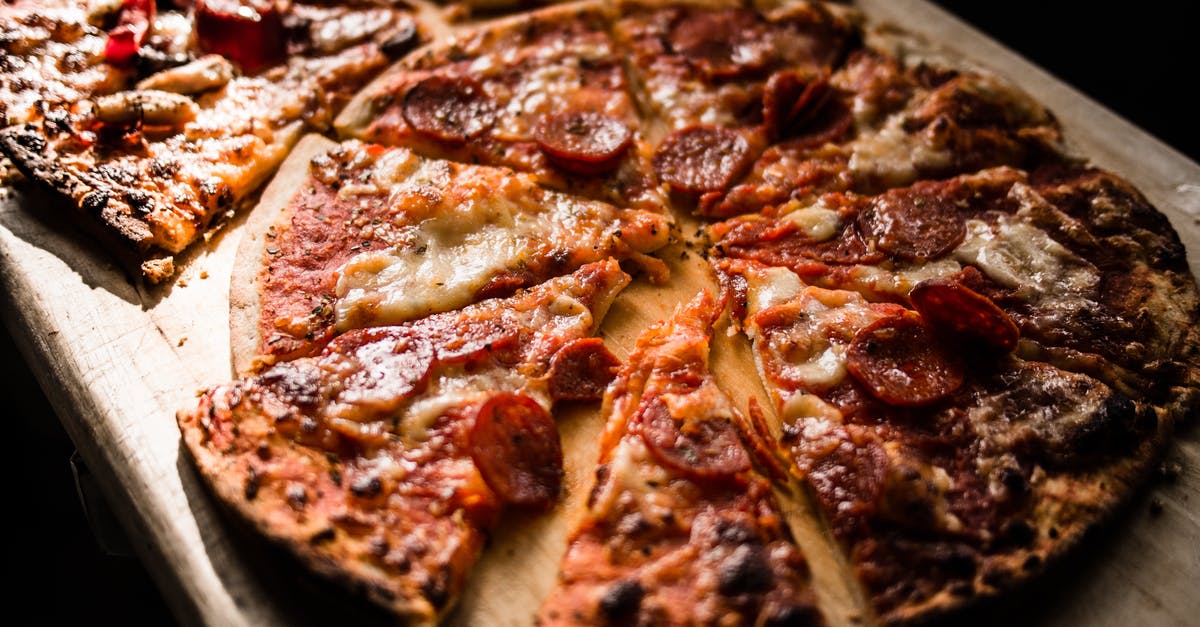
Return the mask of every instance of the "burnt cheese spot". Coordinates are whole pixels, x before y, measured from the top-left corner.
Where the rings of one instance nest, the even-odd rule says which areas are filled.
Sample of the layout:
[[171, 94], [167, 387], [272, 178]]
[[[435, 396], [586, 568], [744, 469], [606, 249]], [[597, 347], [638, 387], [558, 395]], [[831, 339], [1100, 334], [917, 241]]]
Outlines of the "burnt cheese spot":
[[644, 590], [637, 580], [626, 579], [618, 582], [609, 587], [601, 597], [599, 606], [602, 614], [606, 619], [613, 621], [633, 617], [639, 609], [644, 595]]
[[815, 607], [803, 605], [791, 605], [772, 611], [764, 621], [764, 627], [802, 627], [825, 624]]
[[763, 547], [756, 545], [740, 545], [717, 567], [718, 590], [722, 595], [731, 596], [762, 591], [770, 587], [774, 580]]

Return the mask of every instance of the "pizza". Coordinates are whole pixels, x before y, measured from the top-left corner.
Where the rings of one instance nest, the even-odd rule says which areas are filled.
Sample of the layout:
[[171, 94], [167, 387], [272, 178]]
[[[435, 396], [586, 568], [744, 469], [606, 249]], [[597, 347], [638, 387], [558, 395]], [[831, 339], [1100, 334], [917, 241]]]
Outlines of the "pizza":
[[[5, 62], [16, 74], [0, 97], [7, 128], [0, 132], [0, 148], [23, 174], [55, 193], [96, 225], [102, 239], [120, 249], [131, 249], [144, 278], [155, 284], [175, 275], [174, 256], [204, 235], [214, 220], [229, 214], [261, 187], [306, 130], [324, 131], [352, 93], [390, 63], [385, 49], [397, 54], [417, 43], [416, 23], [409, 10], [387, 7], [329, 7], [289, 4], [284, 12], [272, 3], [201, 2], [190, 15], [178, 11], [156, 16], [155, 2], [128, 0], [111, 16], [89, 14], [86, 1], [44, 15], [39, 2], [29, 2], [28, 12], [10, 18], [48, 37], [39, 45], [22, 48]], [[116, 26], [104, 34], [87, 22], [116, 19]]]
[[[586, 264], [610, 258], [627, 259], [663, 279], [666, 271], [661, 261], [648, 255], [667, 244], [672, 221], [659, 212], [618, 207], [539, 186], [535, 176], [510, 169], [422, 157], [409, 148], [386, 148], [353, 140], [337, 145], [315, 136], [295, 152], [274, 183], [288, 199], [276, 202], [271, 189], [266, 196], [277, 212], [260, 210], [255, 218], [272, 222], [242, 244], [248, 248], [234, 283], [235, 321], [246, 326], [233, 336], [248, 345], [235, 347], [235, 354], [250, 356], [236, 366], [239, 371], [253, 370], [253, 365], [313, 353], [337, 334], [350, 329], [401, 323], [534, 285]], [[329, 222], [343, 225], [336, 233], [328, 233]]]
[[557, 585], [539, 612], [540, 625], [653, 624], [705, 624], [792, 625], [822, 624], [806, 562], [787, 529], [768, 480], [756, 472], [738, 427], [745, 421], [708, 372], [709, 341], [722, 308], [708, 292], [702, 292], [670, 318], [646, 330], [604, 396], [605, 425], [600, 448], [600, 463], [583, 518], [570, 535]]
[[483, 546], [486, 534], [508, 506], [543, 510], [553, 504], [560, 490], [562, 450], [550, 409], [557, 400], [593, 398], [611, 377], [612, 354], [592, 338], [612, 301], [630, 279], [613, 260], [590, 264], [506, 299], [495, 299], [401, 325], [356, 330], [340, 335], [318, 354], [278, 364], [255, 376], [207, 391], [196, 408], [177, 417], [190, 453], [216, 493], [268, 537], [284, 544], [315, 570], [346, 581], [392, 611], [414, 622], [429, 623], [451, 608]]
[[[180, 256], [241, 206], [258, 205], [242, 225], [229, 300], [234, 381], [209, 387], [177, 418], [187, 453], [217, 500], [316, 573], [349, 586], [411, 624], [494, 619], [491, 609], [520, 624], [913, 624], [944, 616], [1035, 579], [1136, 492], [1200, 391], [1200, 300], [1179, 235], [1134, 185], [1074, 154], [1053, 112], [997, 75], [871, 20], [850, 4], [800, 0], [587, 0], [521, 11], [518, 3], [200, 1], [188, 12], [143, 1], [21, 0], [1, 6], [0, 149], [26, 177], [132, 251], [148, 281], [168, 281]], [[522, 582], [493, 605], [473, 604], [479, 580]]]

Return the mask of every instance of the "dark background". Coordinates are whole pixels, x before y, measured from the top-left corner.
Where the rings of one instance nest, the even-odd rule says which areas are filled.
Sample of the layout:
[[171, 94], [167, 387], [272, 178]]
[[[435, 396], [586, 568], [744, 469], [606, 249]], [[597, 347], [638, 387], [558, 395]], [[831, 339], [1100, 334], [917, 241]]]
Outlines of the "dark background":
[[[77, 624], [98, 620], [105, 623], [162, 625], [174, 622], [153, 584], [136, 559], [106, 555], [94, 541], [77, 497], [68, 460], [73, 448], [7, 334], [0, 332], [0, 370], [12, 411], [5, 454], [0, 459], [0, 477], [5, 477], [4, 498], [14, 534], [6, 544], [6, 581], [14, 582], [4, 594], [14, 605], [37, 613], [41, 624]], [[945, 0], [938, 3], [1192, 158], [1200, 161], [1200, 124], [1196, 123], [1197, 99], [1189, 94], [1200, 73], [1200, 45], [1193, 15], [1183, 15], [1182, 3], [1156, 2], [1120, 3], [1118, 11], [1093, 8], [1099, 3], [1011, 0], [996, 2]]]

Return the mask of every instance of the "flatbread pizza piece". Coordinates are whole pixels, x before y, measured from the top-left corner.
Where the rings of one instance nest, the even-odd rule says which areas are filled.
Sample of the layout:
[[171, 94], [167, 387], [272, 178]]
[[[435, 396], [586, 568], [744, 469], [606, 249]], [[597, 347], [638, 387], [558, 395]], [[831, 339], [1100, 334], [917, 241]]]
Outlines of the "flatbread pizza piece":
[[[745, 175], [760, 153], [780, 137], [779, 124], [794, 125], [829, 94], [827, 89], [805, 90], [806, 85], [818, 83], [842, 65], [847, 55], [858, 46], [857, 15], [846, 7], [815, 2], [790, 2], [758, 7], [739, 2], [661, 2], [632, 0], [619, 3], [620, 15], [613, 27], [617, 43], [630, 51], [628, 67], [652, 131], [655, 172], [681, 206], [707, 205]], [[776, 120], [793, 116], [797, 120]]]
[[775, 129], [775, 142], [754, 163], [746, 177], [723, 194], [707, 196], [698, 210], [713, 217], [760, 213], [781, 214], [826, 192], [874, 193], [926, 179], [938, 179], [1004, 165], [1022, 168], [1066, 162], [1059, 125], [1051, 113], [1017, 88], [990, 74], [910, 60], [883, 50], [864, 48], [853, 52], [843, 66], [829, 75], [801, 79], [796, 85], [775, 83], [764, 96], [764, 123]]
[[0, 32], [5, 33], [0, 45], [4, 60], [0, 67], [0, 128], [36, 120], [46, 108], [72, 103], [85, 98], [119, 91], [132, 77], [130, 70], [103, 62], [107, 34], [101, 27], [104, 18], [114, 11], [113, 3], [61, 0], [20, 0], [0, 5]]
[[612, 260], [586, 266], [506, 299], [494, 299], [404, 325], [358, 330], [343, 334], [317, 355], [279, 364], [258, 375], [207, 390], [195, 409], [179, 412], [178, 419], [188, 451], [217, 497], [269, 538], [282, 544], [314, 570], [364, 592], [372, 600], [414, 624], [430, 624], [451, 610], [482, 549], [487, 531], [496, 524], [505, 505], [540, 511], [556, 501], [562, 476], [562, 449], [550, 409], [557, 400], [596, 398], [611, 377], [615, 359], [593, 335], [615, 296], [630, 280]]
[[315, 155], [306, 148], [286, 166], [255, 221], [256, 232], [244, 241], [233, 284], [235, 369], [242, 371], [317, 351], [335, 335], [350, 329], [398, 323], [457, 308], [488, 297], [501, 296], [605, 258], [627, 259], [648, 270], [655, 279], [665, 279], [666, 267], [648, 254], [667, 244], [672, 222], [657, 212], [627, 209], [547, 189], [531, 175], [500, 168], [420, 157], [412, 150], [371, 145], [351, 140]]
[[464, 28], [453, 37], [416, 51], [363, 91], [335, 123], [340, 134], [366, 141], [406, 147], [426, 156], [506, 167], [533, 174], [538, 181], [553, 188], [629, 208], [665, 211], [664, 200], [650, 166], [650, 154], [618, 49], [609, 34], [612, 7], [600, 1], [559, 5]]
[[1009, 589], [1041, 571], [1045, 564], [1075, 544], [1135, 489], [1160, 451], [1173, 425], [1196, 404], [1194, 340], [1175, 357], [1192, 374], [1176, 374], [1168, 397], [1134, 393], [1080, 371], [1026, 357], [1031, 339], [1018, 339], [1017, 326], [999, 307], [978, 293], [943, 287], [912, 290], [913, 309], [894, 302], [873, 302], [854, 291], [807, 286], [790, 270], [727, 258], [716, 263], [754, 348], [759, 370], [783, 433], [779, 446], [812, 491], [835, 537], [841, 542], [875, 613], [884, 624], [902, 623], [939, 614]]
[[604, 396], [606, 423], [600, 446], [600, 463], [584, 514], [570, 535], [557, 586], [548, 596], [539, 614], [540, 625], [671, 624], [823, 625], [804, 558], [792, 540], [768, 482], [754, 468], [739, 433], [740, 414], [708, 373], [709, 341], [721, 308], [708, 292], [702, 292], [670, 318], [651, 327], [639, 338], [630, 358]]
[[[735, 219], [709, 228], [720, 255], [791, 269], [807, 284], [859, 292], [871, 300], [897, 302], [939, 316], [938, 306], [961, 310], [963, 336], [1004, 335], [1003, 346], [1035, 361], [1047, 361], [1097, 377], [1128, 394], [1167, 403], [1180, 383], [1191, 385], [1195, 358], [1196, 289], [1180, 241], [1168, 222], [1130, 185], [1111, 173], [1085, 167], [1054, 165], [1028, 173], [1005, 167], [940, 181], [926, 181], [873, 196], [833, 193], [774, 218], [763, 214]], [[1005, 330], [989, 324], [999, 314], [1005, 318]]]
[[[212, 224], [258, 190], [306, 130], [324, 131], [351, 94], [390, 63], [385, 48], [416, 45], [415, 22], [408, 10], [399, 8], [331, 8], [290, 4], [286, 15], [268, 6], [253, 20], [218, 3], [201, 3], [194, 13], [194, 23], [176, 12], [154, 17], [153, 2], [139, 9], [129, 0], [119, 11], [120, 21], [106, 40], [102, 68], [121, 68], [121, 76], [138, 77], [137, 68], [164, 68], [118, 91], [88, 99], [41, 101], [35, 115], [22, 117], [19, 124], [0, 131], [0, 148], [29, 178], [61, 195], [98, 228], [107, 241], [134, 250], [145, 279], [160, 283], [174, 273], [173, 256], [203, 235]], [[114, 50], [127, 44], [133, 48], [127, 55]], [[136, 14], [138, 26], [122, 25]]]

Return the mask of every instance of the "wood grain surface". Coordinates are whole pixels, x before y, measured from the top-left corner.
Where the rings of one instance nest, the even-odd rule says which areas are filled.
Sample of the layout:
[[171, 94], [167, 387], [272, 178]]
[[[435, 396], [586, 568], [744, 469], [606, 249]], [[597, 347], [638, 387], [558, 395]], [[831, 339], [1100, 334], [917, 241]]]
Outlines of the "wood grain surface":
[[[386, 616], [304, 574], [290, 561], [257, 541], [219, 511], [181, 451], [173, 412], [194, 403], [195, 390], [230, 378], [228, 291], [234, 255], [244, 231], [241, 217], [181, 260], [181, 277], [174, 285], [150, 289], [137, 284], [53, 208], [53, 198], [7, 190], [0, 199], [0, 279], [6, 298], [2, 315], [44, 388], [62, 392], [50, 395], [56, 412], [105, 490], [140, 554], [182, 623], [232, 625], [388, 623]], [[1070, 557], [1023, 592], [978, 610], [977, 623], [1042, 625], [1190, 625], [1200, 617], [1200, 549], [1200, 423], [1186, 423], [1167, 457], [1183, 471], [1172, 481], [1156, 481]], [[953, 48], [1029, 91], [1058, 114], [1076, 151], [1132, 180], [1171, 220], [1188, 245], [1191, 268], [1200, 273], [1200, 167], [934, 7], [919, 0], [863, 0], [859, 3], [874, 21], [887, 20]], [[526, 625], [551, 585], [574, 509], [591, 484], [599, 423], [596, 407], [574, 407], [560, 423], [567, 450], [567, 488], [563, 505], [553, 515], [524, 519], [510, 516], [491, 542], [451, 623], [458, 625]], [[648, 323], [661, 318], [709, 282], [701, 259], [681, 244], [665, 253], [676, 273], [668, 290], [637, 281], [618, 300], [601, 332], [619, 354]], [[819, 574], [816, 584], [823, 604], [840, 610], [831, 618], [835, 624], [856, 624], [854, 587], [820, 564], [841, 559], [822, 531], [805, 522], [794, 530]], [[720, 334], [714, 346], [714, 366], [742, 406], [747, 396], [762, 394], [743, 346]], [[794, 521], [813, 520], [802, 511], [789, 517]]]

